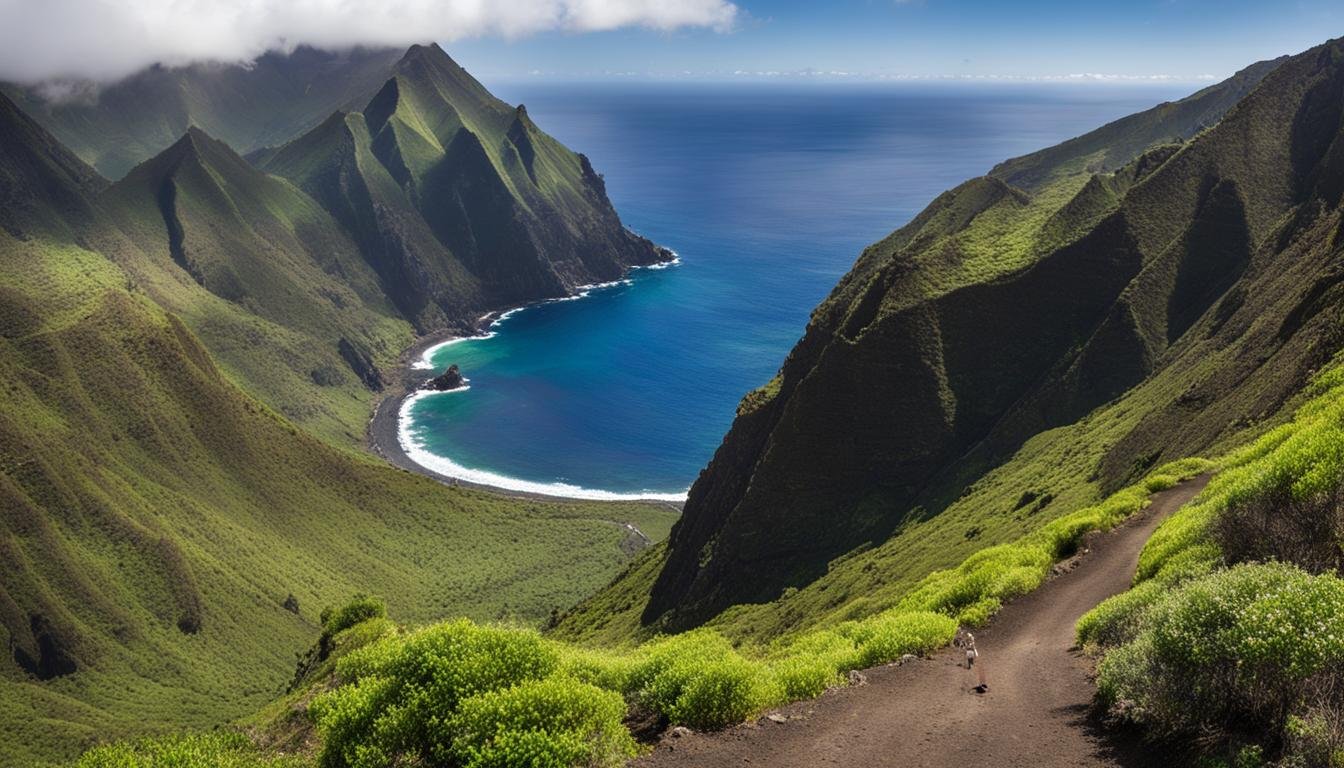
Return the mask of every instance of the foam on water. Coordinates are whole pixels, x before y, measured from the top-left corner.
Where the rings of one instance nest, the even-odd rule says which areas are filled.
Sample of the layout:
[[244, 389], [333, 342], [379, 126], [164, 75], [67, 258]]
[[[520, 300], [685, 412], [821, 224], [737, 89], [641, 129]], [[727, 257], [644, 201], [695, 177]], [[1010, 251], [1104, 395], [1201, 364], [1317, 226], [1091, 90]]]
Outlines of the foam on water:
[[609, 501], [657, 500], [683, 503], [687, 496], [686, 492], [676, 493], [649, 492], [623, 493], [588, 488], [561, 482], [544, 483], [520, 479], [489, 471], [462, 466], [450, 458], [428, 451], [414, 435], [412, 413], [415, 403], [422, 398], [454, 394], [470, 390], [469, 386], [441, 392], [421, 391], [408, 396], [403, 402], [400, 413], [399, 441], [402, 449], [413, 461], [437, 473], [466, 482], [512, 491], [567, 498]]

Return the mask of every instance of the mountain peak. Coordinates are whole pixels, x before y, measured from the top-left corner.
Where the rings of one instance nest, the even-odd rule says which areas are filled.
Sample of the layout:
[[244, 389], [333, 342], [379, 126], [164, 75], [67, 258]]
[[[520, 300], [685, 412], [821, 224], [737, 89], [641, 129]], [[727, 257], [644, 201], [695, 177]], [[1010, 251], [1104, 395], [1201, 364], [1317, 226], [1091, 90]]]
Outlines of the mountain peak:
[[179, 174], [183, 169], [194, 165], [211, 170], [222, 177], [237, 179], [249, 178], [261, 174], [239, 155], [226, 143], [215, 138], [198, 126], [191, 125], [176, 142], [158, 154], [135, 167], [116, 186], [121, 186], [125, 182], [134, 183], [138, 180], [152, 180], [156, 183]]
[[446, 62], [456, 65], [448, 53], [435, 42], [431, 42], [424, 44], [413, 44], [406, 51], [402, 58], [402, 62], [418, 60]]
[[153, 163], [157, 158], [171, 159], [175, 164], [188, 157], [203, 159], [203, 156], [213, 154], [219, 146], [232, 153], [227, 146], [211, 137], [206, 131], [193, 124], [189, 126], [179, 139], [157, 156], [146, 163]]

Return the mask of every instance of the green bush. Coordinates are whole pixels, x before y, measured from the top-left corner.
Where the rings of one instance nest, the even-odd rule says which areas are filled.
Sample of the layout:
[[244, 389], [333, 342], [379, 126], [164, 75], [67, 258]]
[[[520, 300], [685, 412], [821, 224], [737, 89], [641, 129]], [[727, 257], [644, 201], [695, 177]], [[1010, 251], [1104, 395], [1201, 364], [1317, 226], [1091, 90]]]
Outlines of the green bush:
[[322, 761], [328, 767], [384, 765], [400, 757], [428, 759], [451, 751], [453, 735], [442, 726], [463, 699], [546, 677], [557, 669], [559, 655], [533, 631], [479, 626], [465, 619], [431, 626], [403, 636], [385, 638], [350, 653], [336, 664], [337, 677], [347, 684], [314, 700], [310, 712], [324, 738]]
[[368, 619], [386, 617], [386, 605], [379, 599], [363, 595], [356, 595], [349, 603], [338, 608], [330, 607], [323, 610], [320, 616], [324, 636], [330, 637]]
[[663, 639], [641, 649], [640, 658], [627, 683], [627, 690], [646, 706], [668, 718], [670, 722], [701, 728], [717, 728], [742, 721], [780, 700], [782, 696], [766, 664], [745, 658], [721, 635], [714, 631], [699, 630]]
[[499, 767], [511, 768], [619, 765], [636, 753], [636, 745], [623, 724], [625, 703], [621, 695], [564, 677], [553, 677], [545, 680], [527, 682], [507, 689], [485, 693], [464, 700], [446, 728], [455, 735], [450, 752], [439, 759], [473, 768]]
[[1279, 741], [1293, 711], [1302, 704], [1309, 686], [1318, 685], [1322, 675], [1344, 676], [1344, 581], [1332, 575], [1314, 576], [1287, 564], [1240, 565], [1188, 582], [1125, 620], [1140, 627], [1131, 640], [1106, 654], [1099, 668], [1099, 689], [1105, 702], [1120, 714], [1162, 732], [1211, 732], [1229, 723], [1246, 723], [1268, 740]]
[[858, 623], [854, 636], [859, 649], [859, 666], [864, 667], [874, 666], [896, 660], [906, 654], [922, 654], [950, 643], [957, 630], [957, 621], [942, 614], [930, 612], [897, 612], [891, 611], [868, 619]]
[[220, 731], [207, 734], [178, 735], [129, 743], [125, 742], [99, 747], [86, 752], [75, 764], [76, 768], [299, 768], [305, 763], [298, 757], [269, 758], [262, 755], [245, 735], [234, 731]]
[[791, 655], [770, 664], [770, 669], [777, 685], [784, 699], [789, 701], [813, 698], [825, 692], [828, 688], [840, 685], [844, 679], [840, 672], [840, 667], [835, 660], [824, 656]]
[[1128, 591], [1115, 596], [1103, 602], [1088, 612], [1076, 623], [1077, 644], [1086, 647], [1114, 647], [1133, 640], [1142, 627], [1145, 612], [1167, 592], [1163, 584], [1156, 582], [1144, 582]]

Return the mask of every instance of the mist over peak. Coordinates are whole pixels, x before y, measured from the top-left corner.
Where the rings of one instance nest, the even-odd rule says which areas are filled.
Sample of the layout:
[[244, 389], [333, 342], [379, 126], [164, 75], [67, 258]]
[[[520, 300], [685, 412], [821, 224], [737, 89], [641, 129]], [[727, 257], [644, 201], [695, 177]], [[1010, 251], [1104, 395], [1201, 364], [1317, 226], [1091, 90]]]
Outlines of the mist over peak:
[[483, 36], [514, 38], [550, 31], [591, 32], [633, 27], [668, 31], [696, 27], [725, 31], [733, 27], [739, 8], [725, 0], [682, 0], [673, 4], [651, 0], [498, 0], [488, 3], [460, 0], [221, 0], [188, 3], [171, 0], [57, 0], [36, 4], [20, 0], [0, 0], [0, 78], [29, 84], [50, 80], [114, 81], [154, 64], [177, 66], [203, 61], [247, 63], [269, 51], [290, 52], [303, 44], [332, 50], [361, 46], [403, 46], [430, 39], [446, 41]]

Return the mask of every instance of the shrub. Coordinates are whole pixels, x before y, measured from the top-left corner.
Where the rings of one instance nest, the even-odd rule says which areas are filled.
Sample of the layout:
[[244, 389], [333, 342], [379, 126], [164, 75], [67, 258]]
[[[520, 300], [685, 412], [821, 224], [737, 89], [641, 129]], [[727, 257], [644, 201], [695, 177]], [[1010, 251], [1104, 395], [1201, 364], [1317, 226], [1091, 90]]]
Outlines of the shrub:
[[669, 669], [655, 679], [651, 687], [656, 701], [666, 702], [666, 708], [661, 709], [671, 722], [703, 729], [718, 728], [745, 721], [767, 707], [780, 701], [780, 695], [761, 665], [735, 655], [707, 662], [696, 669], [681, 665]]
[[971, 627], [979, 627], [985, 625], [998, 611], [1003, 603], [999, 599], [992, 597], [986, 597], [962, 609], [957, 615], [956, 620], [958, 624]]
[[668, 718], [670, 722], [701, 728], [714, 728], [740, 722], [779, 700], [782, 696], [765, 664], [744, 659], [718, 632], [699, 630], [660, 640], [643, 649], [628, 681], [629, 690], [646, 706]]
[[454, 735], [450, 754], [438, 756], [443, 760], [475, 768], [494, 767], [509, 768], [619, 765], [635, 754], [636, 745], [622, 723], [626, 704], [619, 694], [564, 677], [553, 677], [545, 680], [527, 682], [507, 689], [484, 693], [464, 700], [447, 727]]
[[930, 612], [913, 612], [907, 613], [887, 612], [860, 622], [856, 628], [855, 636], [859, 649], [859, 663], [861, 667], [873, 666], [895, 660], [906, 654], [921, 654], [950, 643], [957, 630], [957, 621], [942, 614]]
[[771, 664], [770, 668], [776, 683], [784, 699], [789, 701], [813, 698], [821, 694], [831, 687], [839, 685], [845, 680], [840, 673], [840, 667], [834, 659], [823, 656], [797, 655], [790, 655]]
[[333, 649], [333, 640], [337, 634], [369, 619], [386, 618], [386, 609], [383, 601], [364, 595], [356, 595], [350, 602], [340, 608], [328, 607], [323, 610], [320, 615], [322, 630], [317, 646], [318, 652], [315, 661], [320, 662], [325, 660], [330, 656]]
[[443, 725], [464, 699], [525, 682], [542, 679], [556, 670], [559, 657], [551, 646], [532, 631], [479, 626], [465, 619], [428, 627], [400, 637], [388, 637], [350, 653], [336, 664], [337, 677], [348, 684], [314, 700], [310, 711], [325, 739], [321, 762], [328, 767], [385, 765], [402, 756], [426, 759], [450, 752], [453, 738]]
[[1191, 581], [1156, 601], [1138, 618], [1128, 619], [1142, 626], [1132, 640], [1104, 656], [1099, 672], [1099, 687], [1104, 700], [1120, 714], [1163, 732], [1213, 731], [1230, 723], [1243, 723], [1265, 739], [1279, 741], [1295, 708], [1300, 706], [1310, 687], [1335, 683], [1344, 670], [1344, 581], [1332, 575], [1313, 576], [1287, 564], [1241, 565]]
[[1211, 532], [1227, 563], [1234, 563], [1275, 559], [1293, 563], [1313, 573], [1344, 571], [1344, 484], [1297, 498], [1290, 487], [1280, 485], [1262, 490], [1253, 497], [1229, 506], [1216, 515]]
[[325, 608], [320, 616], [324, 636], [328, 637], [368, 619], [387, 616], [385, 604], [379, 599], [363, 595], [356, 595], [350, 602], [338, 608], [332, 607]]
[[1080, 618], [1076, 626], [1076, 634], [1078, 645], [1086, 647], [1114, 647], [1133, 640], [1142, 627], [1145, 613], [1167, 591], [1160, 582], [1151, 581], [1143, 583], [1128, 591], [1107, 599]]
[[1322, 676], [1311, 685], [1306, 704], [1301, 713], [1290, 716], [1285, 729], [1285, 766], [1327, 766], [1331, 768], [1344, 768], [1344, 689], [1344, 676]]

